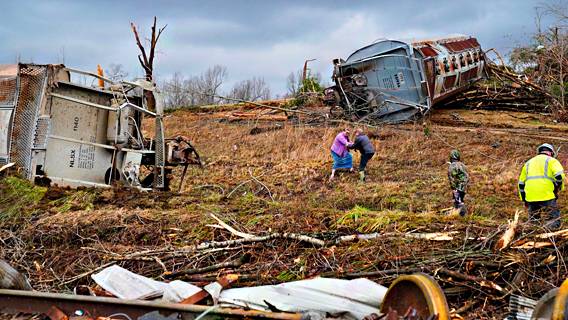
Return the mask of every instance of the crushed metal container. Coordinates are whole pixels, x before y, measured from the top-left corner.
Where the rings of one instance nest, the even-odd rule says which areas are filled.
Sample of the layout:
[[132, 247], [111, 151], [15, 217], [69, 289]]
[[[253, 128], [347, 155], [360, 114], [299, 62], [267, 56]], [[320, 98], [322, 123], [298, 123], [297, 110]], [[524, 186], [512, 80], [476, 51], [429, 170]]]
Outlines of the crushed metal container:
[[[142, 80], [135, 82], [122, 81], [116, 82], [93, 73], [73, 69], [60, 65], [17, 64], [13, 65], [0, 65], [0, 166], [12, 162], [17, 166], [20, 174], [30, 180], [42, 179], [61, 186], [108, 186], [114, 181], [120, 181], [130, 186], [141, 188], [168, 189], [169, 177], [173, 166], [200, 163], [198, 155], [186, 138], [165, 139], [164, 135], [162, 98], [153, 84]], [[153, 118], [155, 130], [148, 136], [144, 135], [143, 118]], [[87, 86], [88, 77], [103, 80], [103, 87]], [[156, 102], [154, 109], [150, 110], [147, 99], [151, 95]], [[82, 83], [73, 82], [73, 77], [78, 76]]]
[[475, 38], [463, 36], [457, 36], [440, 39], [409, 42], [395, 40], [382, 40], [357, 50], [346, 59], [334, 59], [334, 70], [332, 78], [336, 85], [325, 89], [326, 102], [331, 105], [340, 106], [347, 115], [357, 120], [369, 119], [378, 122], [394, 123], [413, 119], [427, 113], [432, 106], [464, 90], [471, 84], [482, 78], [485, 64], [483, 51]]

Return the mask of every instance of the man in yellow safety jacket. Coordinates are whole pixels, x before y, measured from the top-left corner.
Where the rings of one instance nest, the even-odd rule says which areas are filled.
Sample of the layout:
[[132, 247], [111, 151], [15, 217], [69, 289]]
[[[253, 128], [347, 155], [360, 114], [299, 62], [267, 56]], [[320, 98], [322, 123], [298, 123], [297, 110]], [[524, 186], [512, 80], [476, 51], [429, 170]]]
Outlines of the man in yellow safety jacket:
[[558, 197], [558, 192], [564, 189], [564, 185], [563, 181], [565, 176], [562, 166], [558, 160], [554, 158], [555, 154], [554, 146], [547, 144], [542, 144], [537, 149], [538, 155], [527, 161], [522, 168], [519, 178], [518, 187], [521, 200], [524, 201], [528, 208], [530, 220], [540, 220], [541, 213], [546, 213], [548, 216], [548, 221], [544, 226], [554, 229], [560, 228], [560, 212], [556, 201]]

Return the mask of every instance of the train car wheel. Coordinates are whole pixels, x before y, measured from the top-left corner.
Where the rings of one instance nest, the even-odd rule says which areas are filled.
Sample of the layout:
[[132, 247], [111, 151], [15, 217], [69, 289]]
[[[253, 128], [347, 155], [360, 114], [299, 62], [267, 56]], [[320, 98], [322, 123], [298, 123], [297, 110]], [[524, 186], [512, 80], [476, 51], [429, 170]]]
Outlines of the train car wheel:
[[395, 312], [401, 316], [406, 314], [410, 311], [413, 312], [422, 319], [427, 319], [432, 316], [437, 316], [436, 319], [441, 320], [449, 320], [450, 318], [448, 305], [444, 294], [441, 288], [433, 278], [425, 274], [419, 273], [416, 274], [399, 276], [390, 286], [386, 294], [381, 307], [381, 312], [384, 314]]
[[552, 320], [561, 320], [568, 319], [568, 308], [566, 308], [566, 304], [568, 301], [568, 279], [566, 279], [559, 288], [554, 301], [554, 305], [552, 315]]

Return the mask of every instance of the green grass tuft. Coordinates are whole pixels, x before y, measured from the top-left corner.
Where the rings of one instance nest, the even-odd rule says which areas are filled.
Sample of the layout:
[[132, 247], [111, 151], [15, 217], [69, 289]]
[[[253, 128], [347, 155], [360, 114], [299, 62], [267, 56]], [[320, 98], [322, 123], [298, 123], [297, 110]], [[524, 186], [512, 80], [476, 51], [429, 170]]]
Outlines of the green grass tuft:
[[0, 181], [1, 186], [0, 187], [0, 224], [12, 224], [18, 222], [23, 218], [27, 218], [33, 215], [35, 211], [33, 207], [43, 198], [47, 190], [45, 187], [34, 186], [30, 181], [16, 177], [11, 176], [5, 178]]

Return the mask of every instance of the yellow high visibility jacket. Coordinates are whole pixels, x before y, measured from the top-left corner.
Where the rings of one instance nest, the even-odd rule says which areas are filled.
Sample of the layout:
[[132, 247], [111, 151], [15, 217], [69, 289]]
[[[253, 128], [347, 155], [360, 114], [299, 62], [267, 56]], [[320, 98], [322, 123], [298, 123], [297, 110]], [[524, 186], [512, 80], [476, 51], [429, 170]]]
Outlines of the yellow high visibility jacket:
[[553, 200], [556, 197], [554, 193], [555, 185], [555, 177], [561, 174], [562, 180], [558, 182], [560, 183], [560, 190], [564, 190], [564, 184], [563, 182], [565, 177], [562, 165], [560, 163], [557, 159], [543, 154], [539, 154], [526, 162], [522, 168], [519, 178], [519, 189], [524, 186], [524, 190], [526, 194], [525, 200], [529, 202]]

